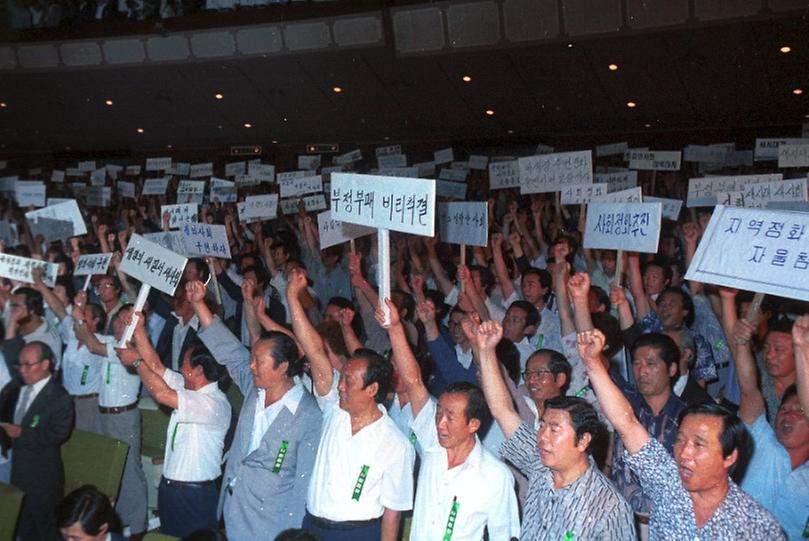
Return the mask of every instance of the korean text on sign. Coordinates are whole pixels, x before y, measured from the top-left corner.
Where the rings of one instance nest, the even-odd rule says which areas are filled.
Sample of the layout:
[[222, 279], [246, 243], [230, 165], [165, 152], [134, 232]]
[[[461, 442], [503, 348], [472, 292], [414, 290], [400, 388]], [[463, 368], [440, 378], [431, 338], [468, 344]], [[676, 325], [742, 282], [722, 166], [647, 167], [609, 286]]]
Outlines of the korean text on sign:
[[179, 284], [188, 259], [149, 241], [139, 235], [133, 234], [124, 253], [119, 267], [122, 272], [166, 293], [172, 295]]
[[618, 249], [641, 252], [656, 253], [658, 244], [660, 230], [662, 207], [660, 203], [601, 203], [591, 202], [587, 208], [587, 219], [583, 245], [585, 248], [606, 249]]
[[451, 202], [439, 204], [439, 228], [441, 240], [445, 242], [456, 244], [464, 244], [478, 246], [486, 246], [488, 242], [488, 207], [486, 202]]
[[31, 271], [36, 268], [41, 268], [43, 273], [42, 279], [45, 284], [50, 287], [54, 287], [56, 278], [58, 271], [58, 264], [22, 257], [0, 253], [0, 277], [2, 277], [29, 283], [33, 283]]
[[223, 225], [196, 223], [185, 223], [181, 228], [186, 254], [194, 256], [209, 256], [230, 259], [231, 257], [230, 249], [225, 226]]
[[809, 301], [809, 235], [809, 213], [726, 207], [721, 205], [716, 207], [685, 278], [703, 282]]
[[374, 233], [375, 229], [355, 224], [342, 222], [331, 217], [331, 211], [327, 210], [318, 214], [318, 228], [320, 244], [320, 249], [322, 250], [335, 245], [341, 244], [350, 240]]
[[183, 224], [197, 222], [198, 220], [198, 204], [177, 204], [173, 205], [161, 205], [161, 216], [167, 212], [169, 215], [169, 228], [174, 229], [180, 228]]
[[330, 198], [333, 218], [346, 222], [428, 236], [434, 236], [434, 221], [436, 190], [435, 181], [431, 180], [341, 173], [333, 173]]
[[589, 184], [593, 182], [592, 159], [591, 150], [541, 155], [519, 158], [520, 182], [521, 194], [554, 192], [559, 191], [565, 186], [571, 184]]
[[75, 267], [74, 272], [75, 275], [89, 275], [106, 274], [112, 255], [111, 253], [98, 253], [94, 254], [89, 254], [81, 255]]

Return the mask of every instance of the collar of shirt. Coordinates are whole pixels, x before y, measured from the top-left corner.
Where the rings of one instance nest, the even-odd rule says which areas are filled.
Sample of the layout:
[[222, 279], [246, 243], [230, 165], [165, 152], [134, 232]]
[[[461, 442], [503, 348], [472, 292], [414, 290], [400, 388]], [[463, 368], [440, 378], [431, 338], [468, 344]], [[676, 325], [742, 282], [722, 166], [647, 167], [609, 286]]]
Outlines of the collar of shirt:
[[[52, 376], [48, 374], [48, 376], [31, 385], [32, 390], [30, 395], [28, 398], [28, 402], [25, 406], [27, 411], [30, 407], [30, 406], [44, 387], [50, 381]], [[20, 392], [21, 397], [25, 386], [23, 386]]]
[[465, 369], [469, 369], [471, 365], [473, 360], [472, 355], [472, 350], [470, 347], [469, 351], [465, 352], [463, 350], [458, 344], [455, 344], [456, 357], [458, 361]]
[[672, 389], [673, 394], [679, 397], [681, 396], [684, 390], [687, 383], [688, 377], [688, 373], [679, 376]]
[[257, 404], [261, 406], [263, 410], [270, 408], [276, 404], [280, 412], [281, 407], [285, 407], [294, 415], [296, 412], [302, 398], [304, 390], [302, 384], [296, 383], [285, 393], [281, 399], [267, 407], [263, 407], [266, 396], [266, 391], [263, 389], [258, 389]]
[[196, 314], [192, 316], [189, 320], [187, 324], [184, 324], [182, 318], [176, 314], [173, 310], [171, 313], [177, 320], [179, 326], [186, 328], [192, 328], [196, 331], [198, 331], [199, 323], [199, 319]]

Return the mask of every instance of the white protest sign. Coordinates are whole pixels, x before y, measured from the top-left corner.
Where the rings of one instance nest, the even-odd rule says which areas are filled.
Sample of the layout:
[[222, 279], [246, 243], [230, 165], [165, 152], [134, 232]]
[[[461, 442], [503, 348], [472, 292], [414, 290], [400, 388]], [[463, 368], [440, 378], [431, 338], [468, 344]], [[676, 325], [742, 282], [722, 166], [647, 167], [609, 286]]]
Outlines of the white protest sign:
[[80, 182], [78, 183], [70, 183], [69, 186], [74, 197], [79, 197], [83, 196], [86, 192], [88, 187], [86, 184]]
[[315, 170], [319, 168], [321, 164], [321, 155], [298, 155], [298, 168], [306, 170]]
[[231, 255], [229, 243], [225, 226], [216, 224], [192, 223], [185, 223], [181, 228], [186, 255], [201, 257], [213, 257], [230, 259]]
[[648, 152], [650, 148], [646, 147], [638, 147], [634, 148], [629, 148], [623, 152], [623, 161], [629, 162], [633, 155], [637, 155], [641, 152]]
[[144, 233], [143, 237], [148, 240], [161, 246], [179, 255], [188, 256], [185, 252], [185, 245], [183, 239], [183, 233], [179, 230], [174, 230], [172, 231], [166, 232]]
[[587, 184], [593, 182], [592, 159], [592, 154], [591, 150], [530, 156], [518, 159], [520, 174], [520, 190], [522, 194], [554, 192], [559, 191], [569, 184]]
[[297, 178], [279, 180], [280, 198], [296, 197], [306, 195], [312, 193], [319, 193], [323, 191], [322, 179], [322, 175], [316, 175]]
[[239, 214], [240, 220], [243, 218], [249, 221], [255, 221], [270, 220], [277, 217], [278, 207], [278, 194], [266, 194], [262, 195], [249, 196], [245, 199], [242, 213]]
[[628, 142], [619, 142], [621, 143], [616, 143], [601, 145], [596, 146], [595, 153], [596, 157], [603, 157], [615, 155], [623, 155], [624, 152], [628, 150]]
[[489, 160], [488, 156], [482, 155], [470, 155], [467, 165], [468, 168], [474, 170], [486, 170]]
[[369, 227], [343, 222], [335, 219], [331, 217], [331, 211], [327, 210], [318, 214], [318, 222], [319, 242], [321, 250], [367, 235], [374, 233], [375, 229]]
[[663, 218], [674, 221], [678, 220], [683, 201], [681, 199], [659, 198], [661, 197], [644, 196], [642, 201], [651, 203], [652, 202], [660, 203], [662, 206], [662, 214]]
[[120, 198], [135, 198], [135, 184], [131, 182], [121, 181], [117, 181], [116, 185]]
[[809, 251], [805, 246], [806, 231], [809, 227], [809, 214], [796, 212], [735, 208], [721, 206], [716, 207], [686, 275], [687, 279], [702, 282], [809, 301], [809, 282], [806, 277], [809, 272]]
[[450, 202], [439, 204], [439, 228], [441, 241], [449, 243], [479, 246], [488, 246], [488, 207], [486, 202]]
[[332, 175], [331, 196], [332, 217], [339, 220], [377, 228], [388, 229], [426, 236], [434, 236], [434, 220], [436, 196], [436, 182], [431, 180], [337, 173]]
[[205, 186], [205, 181], [181, 180], [178, 185], [177, 192], [177, 203], [191, 203], [200, 204], [203, 202]]
[[163, 157], [161, 158], [149, 158], [146, 160], [145, 171], [169, 171], [172, 167], [172, 161], [171, 157]]
[[754, 156], [755, 161], [777, 161], [779, 154], [778, 150], [780, 145], [785, 144], [791, 144], [796, 145], [805, 144], [809, 144], [809, 139], [795, 138], [757, 138], [755, 143]]
[[334, 157], [332, 161], [334, 165], [344, 165], [358, 161], [362, 159], [361, 149], [357, 149], [335, 157]]
[[14, 193], [16, 190], [16, 184], [18, 180], [18, 176], [9, 176], [0, 178], [0, 192]]
[[91, 186], [87, 188], [86, 197], [86, 205], [89, 207], [109, 207], [111, 203], [112, 193], [112, 188], [108, 186]]
[[801, 167], [809, 167], [809, 142], [802, 144], [783, 144], [778, 146], [778, 168]]
[[240, 174], [235, 176], [235, 186], [238, 188], [242, 188], [259, 185], [261, 181], [249, 175], [244, 174]]
[[123, 171], [124, 167], [119, 165], [107, 164], [105, 167], [107, 174], [115, 181]]
[[167, 171], [169, 174], [178, 175], [186, 175], [186, 176], [190, 175], [190, 163], [173, 163], [171, 169]]
[[64, 183], [65, 175], [65, 171], [63, 170], [53, 170], [51, 174], [51, 182], [58, 183]]
[[209, 197], [211, 202], [228, 203], [237, 201], [237, 190], [234, 182], [229, 181], [212, 177], [210, 181], [210, 190]]
[[280, 184], [289, 180], [306, 177], [307, 176], [311, 176], [315, 173], [313, 172], [302, 170], [294, 171], [283, 172], [277, 173], [276, 177], [276, 181]]
[[436, 195], [440, 197], [453, 198], [462, 200], [466, 198], [467, 188], [467, 184], [463, 183], [452, 182], [444, 180], [436, 180]]
[[126, 166], [125, 171], [125, 175], [137, 176], [141, 174], [141, 166], [139, 165], [129, 165], [131, 166]]
[[169, 216], [169, 229], [175, 229], [180, 228], [182, 224], [196, 222], [198, 221], [198, 204], [175, 204], [173, 205], [161, 205], [161, 221], [163, 215], [168, 212]]
[[660, 203], [609, 203], [591, 202], [587, 208], [586, 230], [584, 234], [583, 247], [593, 249], [608, 249], [625, 250], [649, 253], [657, 253], [660, 230], [662, 207]]
[[746, 185], [762, 182], [772, 182], [781, 180], [784, 176], [779, 173], [777, 174], [745, 175], [741, 176], [718, 176], [698, 178], [691, 178], [688, 185], [687, 204], [688, 207], [702, 206], [712, 206], [716, 204], [716, 193], [723, 192], [741, 191]]
[[744, 191], [732, 191], [730, 192], [718, 192], [716, 195], [716, 204], [730, 207], [745, 207]]
[[103, 186], [106, 181], [106, 168], [100, 168], [92, 171], [90, 177], [90, 181], [92, 186]]
[[15, 196], [17, 203], [20, 207], [26, 207], [30, 206], [39, 207], [44, 207], [46, 199], [46, 188], [44, 183], [40, 181], [17, 181], [15, 187]]
[[77, 168], [72, 168], [68, 167], [65, 171], [65, 175], [68, 177], [80, 177], [84, 175], [84, 173]]
[[165, 177], [161, 178], [145, 179], [141, 196], [154, 195], [165, 195], [168, 186], [169, 178]]
[[490, 190], [511, 188], [520, 186], [520, 172], [518, 163], [515, 159], [511, 161], [490, 162], [488, 167], [489, 171], [489, 186]]
[[724, 163], [727, 154], [731, 149], [725, 146], [703, 145], [688, 145], [683, 150], [682, 160], [688, 162], [715, 163]]
[[248, 166], [248, 175], [254, 178], [260, 182], [272, 183], [275, 182], [276, 169], [274, 165], [258, 163], [250, 163]]
[[34, 282], [31, 271], [36, 268], [42, 268], [42, 279], [45, 284], [50, 287], [54, 287], [59, 265], [55, 263], [51, 263], [34, 259], [10, 255], [4, 253], [0, 253], [0, 277], [2, 277], [23, 282], [30, 283]]
[[96, 169], [96, 163], [93, 159], [92, 161], [88, 161], [78, 162], [77, 168], [80, 172], [85, 173], [92, 171]]
[[376, 157], [384, 156], [389, 155], [402, 154], [402, 149], [401, 145], [388, 145], [390, 146], [378, 147], [375, 149], [375, 153]]
[[238, 175], [244, 175], [246, 171], [246, 161], [241, 161], [239, 162], [235, 162], [229, 163], [225, 165], [225, 177], [234, 177]]
[[594, 184], [573, 185], [567, 186], [560, 191], [560, 204], [565, 205], [587, 203], [595, 197], [596, 198], [607, 194], [607, 183], [592, 183]]
[[452, 162], [454, 159], [454, 153], [452, 147], [440, 150], [434, 152], [434, 158], [433, 162], [437, 165]]
[[442, 180], [447, 180], [457, 182], [465, 182], [469, 172], [465, 169], [447, 169], [445, 168], [440, 170], [439, 178]]
[[73, 225], [69, 220], [56, 219], [45, 217], [39, 217], [34, 220], [28, 222], [34, 239], [41, 235], [45, 242], [49, 242], [68, 239], [72, 236], [73, 230]]
[[421, 162], [412, 165], [417, 168], [418, 172], [418, 177], [423, 178], [429, 178], [434, 176], [435, 174], [436, 163], [433, 161], [426, 162]]
[[[771, 182], [749, 184], [742, 189], [743, 199], [743, 206], [747, 208], [759, 208], [766, 207], [768, 202], [796, 202], [807, 201], [807, 178], [797, 178]], [[725, 204], [720, 200], [717, 196], [717, 204]]]
[[385, 176], [404, 177], [411, 178], [415, 178], [419, 177], [419, 172], [417, 167], [413, 166], [411, 167], [402, 167], [379, 169], [374, 174]]
[[80, 256], [73, 272], [74, 275], [89, 275], [106, 274], [112, 257], [112, 253], [96, 253], [94, 254], [85, 254]]
[[676, 171], [680, 170], [681, 164], [681, 151], [643, 151], [641, 152], [630, 152], [629, 168], [639, 170], [668, 171]]
[[189, 173], [189, 178], [194, 178], [209, 177], [213, 175], [213, 162], [205, 162], [207, 163], [194, 164], [190, 166]]
[[407, 159], [406, 155], [400, 154], [392, 154], [390, 155], [383, 155], [377, 157], [377, 164], [380, 169], [386, 168], [405, 167], [407, 166]]
[[595, 182], [600, 183], [607, 183], [607, 192], [615, 192], [635, 187], [637, 186], [638, 171], [621, 171], [620, 172], [616, 172], [597, 174], [595, 176]]
[[188, 259], [152, 242], [137, 234], [133, 234], [128, 243], [119, 267], [120, 271], [172, 296], [182, 277]]
[[299, 202], [303, 200], [304, 210], [306, 212], [313, 212], [327, 209], [327, 204], [324, 194], [316, 194], [303, 197], [304, 198], [295, 198], [283, 199], [279, 201], [279, 206], [283, 215], [287, 215], [296, 214], [299, 210]]
[[635, 187], [615, 192], [613, 192], [591, 198], [591, 202], [611, 202], [638, 203], [642, 201], [642, 189], [639, 187]]
[[554, 153], [554, 147], [552, 146], [539, 143], [535, 149], [535, 153], [540, 155], [545, 154], [549, 154]]

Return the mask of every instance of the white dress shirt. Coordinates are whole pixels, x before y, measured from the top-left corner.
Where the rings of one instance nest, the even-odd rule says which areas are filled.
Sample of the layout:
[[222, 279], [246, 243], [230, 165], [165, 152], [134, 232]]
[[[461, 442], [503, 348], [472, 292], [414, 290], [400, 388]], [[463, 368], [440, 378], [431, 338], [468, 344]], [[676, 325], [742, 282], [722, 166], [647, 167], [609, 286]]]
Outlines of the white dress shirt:
[[182, 374], [166, 369], [163, 375], [164, 381], [177, 392], [178, 404], [171, 416], [167, 430], [166, 452], [163, 473], [164, 477], [175, 481], [198, 482], [215, 479], [220, 475], [224, 440], [231, 421], [231, 407], [226, 396], [215, 382], [209, 384], [196, 391], [185, 389]]
[[304, 389], [301, 383], [296, 383], [284, 394], [282, 398], [266, 407], [264, 405], [266, 398], [266, 391], [263, 389], [258, 389], [254, 413], [254, 417], [250, 447], [247, 455], [258, 449], [263, 439], [266, 432], [275, 420], [285, 406], [294, 416], [296, 412], [304, 393]]
[[189, 328], [193, 328], [197, 332], [199, 325], [199, 320], [196, 314], [189, 319], [187, 324], [183, 324], [183, 320], [172, 311], [172, 315], [177, 318], [178, 322], [173, 330], [172, 341], [172, 352], [171, 367], [174, 371], [178, 371], [182, 361], [180, 358], [183, 344], [188, 333]]
[[56, 331], [49, 325], [47, 321], [43, 321], [43, 323], [33, 332], [23, 336], [23, 339], [26, 344], [36, 341], [42, 342], [48, 345], [51, 349], [56, 357], [54, 365], [54, 369], [58, 369], [60, 366], [62, 355], [62, 341]]
[[[74, 321], [71, 316], [66, 316], [60, 328], [60, 332], [62, 339], [66, 345], [62, 360], [62, 385], [71, 395], [76, 396], [98, 393], [100, 388], [102, 367], [105, 357], [94, 354], [76, 338], [73, 328]], [[104, 343], [103, 335], [95, 334], [96, 338]]]
[[514, 487], [514, 479], [509, 469], [480, 443], [475, 435], [475, 446], [462, 465], [449, 469], [446, 449], [439, 445], [435, 423], [436, 403], [430, 398], [411, 425], [424, 449], [410, 535], [410, 541], [439, 540], [444, 538], [453, 506], [457, 504], [453, 530], [451, 537], [453, 541], [478, 541], [483, 539], [484, 528], [488, 528], [490, 541], [508, 541], [519, 536], [520, 531], [518, 507]]
[[103, 358], [101, 374], [101, 383], [99, 393], [99, 407], [121, 407], [130, 405], [138, 400], [141, 380], [137, 373], [131, 372], [121, 363], [115, 351], [116, 341], [113, 336], [105, 335], [98, 335], [99, 340], [107, 345], [107, 356]]

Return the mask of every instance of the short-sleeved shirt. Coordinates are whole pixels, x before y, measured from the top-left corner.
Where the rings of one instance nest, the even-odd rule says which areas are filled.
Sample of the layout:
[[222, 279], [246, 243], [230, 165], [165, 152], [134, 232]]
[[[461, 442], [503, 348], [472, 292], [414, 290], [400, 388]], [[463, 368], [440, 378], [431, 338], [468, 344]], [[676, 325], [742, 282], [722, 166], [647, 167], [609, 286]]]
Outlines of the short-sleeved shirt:
[[[73, 329], [73, 321], [71, 316], [67, 316], [63, 321], [60, 331], [66, 347], [62, 359], [62, 382], [65, 389], [72, 395], [77, 396], [98, 393], [101, 382], [101, 371], [105, 357], [94, 354], [76, 338]], [[95, 334], [96, 338], [103, 343], [105, 335]]]
[[483, 537], [484, 528], [488, 529], [490, 541], [507, 541], [519, 535], [519, 517], [513, 476], [508, 468], [485, 448], [475, 435], [475, 446], [463, 464], [448, 470], [447, 450], [439, 445], [435, 423], [436, 403], [430, 398], [410, 425], [423, 448], [422, 458], [410, 537], [411, 541], [443, 539], [454, 508], [452, 541], [480, 541]]
[[413, 504], [413, 468], [415, 457], [413, 446], [387, 414], [383, 406], [378, 406], [382, 414], [380, 418], [352, 435], [350, 414], [338, 406], [336, 386], [328, 395], [317, 398], [324, 415], [322, 434], [307, 495], [307, 510], [315, 516], [338, 522], [371, 520], [382, 516], [385, 508], [402, 511], [411, 509]]
[[653, 505], [650, 517], [650, 539], [675, 541], [690, 540], [764, 540], [773, 541], [786, 539], [774, 517], [749, 495], [728, 478], [729, 489], [725, 499], [702, 528], [697, 528], [692, 499], [682, 483], [675, 460], [656, 439], [651, 438], [634, 456], [625, 452], [625, 461], [639, 478], [645, 493], [651, 497]]
[[137, 373], [129, 371], [120, 361], [115, 350], [116, 342], [113, 336], [103, 335], [97, 337], [103, 342], [106, 342], [107, 356], [103, 358], [101, 369], [101, 381], [99, 393], [99, 407], [121, 407], [130, 405], [138, 401], [141, 381]]
[[185, 389], [182, 374], [166, 369], [163, 375], [164, 381], [177, 392], [178, 404], [171, 416], [167, 430], [166, 455], [163, 470], [163, 476], [174, 481], [196, 482], [216, 479], [220, 475], [224, 440], [231, 421], [231, 407], [225, 395], [215, 382], [196, 390]]
[[591, 458], [588, 469], [574, 483], [558, 489], [554, 487], [553, 472], [542, 464], [536, 446], [536, 431], [526, 423], [522, 423], [513, 436], [501, 446], [501, 456], [519, 469], [528, 479], [528, 490], [525, 502], [520, 540], [571, 539], [583, 540], [590, 539], [636, 540], [634, 516], [630, 507], [611, 482], [596, 467]]
[[740, 486], [776, 517], [785, 530], [789, 539], [797, 541], [806, 538], [804, 532], [809, 523], [809, 461], [793, 470], [789, 453], [778, 440], [774, 431], [767, 421], [766, 417], [762, 413], [748, 428], [754, 441], [754, 453]]

